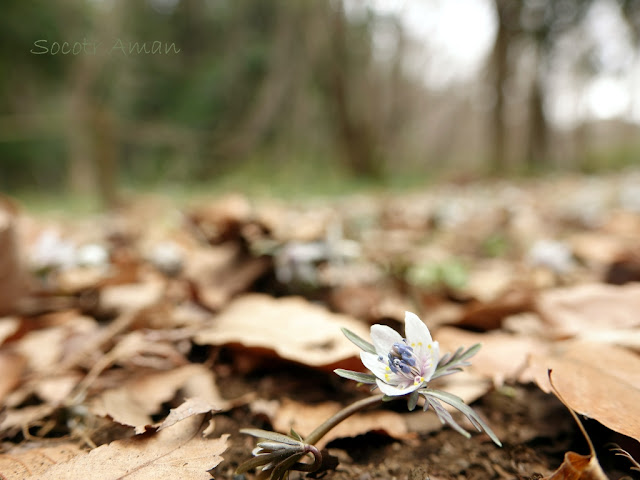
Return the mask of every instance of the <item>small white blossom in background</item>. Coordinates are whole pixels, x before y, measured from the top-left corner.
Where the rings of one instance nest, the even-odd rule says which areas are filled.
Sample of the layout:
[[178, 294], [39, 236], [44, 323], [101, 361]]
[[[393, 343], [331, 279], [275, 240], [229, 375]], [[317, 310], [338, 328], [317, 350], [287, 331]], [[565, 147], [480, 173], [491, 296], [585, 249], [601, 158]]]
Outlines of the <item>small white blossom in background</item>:
[[619, 195], [619, 202], [621, 207], [626, 210], [636, 213], [640, 213], [640, 179], [638, 176], [634, 176], [622, 185]]
[[534, 266], [539, 266], [547, 268], [557, 274], [565, 274], [569, 272], [576, 266], [573, 258], [573, 254], [569, 246], [562, 242], [550, 240], [538, 240], [532, 247], [527, 255], [527, 259], [530, 264]]
[[41, 234], [28, 252], [28, 262], [31, 270], [43, 274], [55, 271], [62, 271], [80, 267], [106, 269], [109, 265], [109, 252], [105, 246], [95, 243], [84, 244], [79, 246], [70, 240], [63, 239], [59, 232], [53, 229], [48, 229]]
[[102, 245], [94, 243], [83, 245], [76, 250], [76, 262], [79, 266], [90, 267], [104, 267], [108, 265], [109, 261], [109, 253], [106, 247]]
[[76, 246], [71, 242], [63, 239], [58, 231], [53, 229], [47, 229], [39, 235], [36, 241], [32, 246], [28, 254], [28, 260], [30, 268], [34, 271], [44, 271], [58, 269], [65, 269], [72, 268], [76, 263]]
[[353, 260], [361, 255], [361, 248], [357, 242], [344, 238], [342, 228], [339, 224], [333, 224], [328, 227], [325, 239], [309, 242], [291, 241], [282, 246], [277, 252], [275, 256], [276, 277], [278, 281], [285, 284], [299, 282], [312, 285], [319, 284], [318, 264], [325, 262], [329, 265], [336, 266], [344, 266], [345, 262]]
[[169, 275], [176, 275], [182, 270], [185, 260], [185, 253], [183, 248], [174, 242], [170, 241], [163, 241], [153, 246], [150, 252], [147, 256], [148, 261], [161, 271]]

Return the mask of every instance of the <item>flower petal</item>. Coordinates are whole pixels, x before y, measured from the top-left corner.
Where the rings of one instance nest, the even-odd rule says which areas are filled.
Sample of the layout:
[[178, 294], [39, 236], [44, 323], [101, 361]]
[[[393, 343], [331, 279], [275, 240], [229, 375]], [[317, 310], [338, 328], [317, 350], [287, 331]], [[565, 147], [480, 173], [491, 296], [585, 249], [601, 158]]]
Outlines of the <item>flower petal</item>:
[[361, 359], [364, 365], [381, 381], [392, 385], [396, 385], [409, 382], [406, 377], [392, 372], [387, 363], [379, 360], [377, 355], [366, 353], [368, 352], [361, 352]]
[[384, 380], [387, 373], [389, 369], [388, 365], [384, 362], [379, 361], [378, 355], [366, 352], [360, 352], [361, 361], [365, 366], [368, 369], [377, 377]]
[[399, 333], [387, 326], [378, 324], [376, 324], [371, 327], [371, 338], [377, 353], [385, 359], [395, 343], [402, 342], [402, 338]]
[[422, 384], [414, 385], [412, 384], [408, 386], [404, 387], [398, 387], [391, 385], [387, 384], [378, 379], [377, 384], [381, 391], [383, 393], [390, 396], [396, 396], [405, 395], [410, 393], [416, 390], [422, 386]]
[[438, 362], [439, 358], [439, 344], [437, 341], [429, 344], [425, 350], [424, 355], [420, 357], [424, 362], [422, 366], [422, 373], [425, 381], [429, 381], [433, 375], [437, 367]]
[[407, 311], [405, 314], [405, 332], [407, 340], [410, 344], [416, 343], [417, 344], [421, 343], [425, 346], [433, 341], [428, 328], [420, 318], [413, 313]]

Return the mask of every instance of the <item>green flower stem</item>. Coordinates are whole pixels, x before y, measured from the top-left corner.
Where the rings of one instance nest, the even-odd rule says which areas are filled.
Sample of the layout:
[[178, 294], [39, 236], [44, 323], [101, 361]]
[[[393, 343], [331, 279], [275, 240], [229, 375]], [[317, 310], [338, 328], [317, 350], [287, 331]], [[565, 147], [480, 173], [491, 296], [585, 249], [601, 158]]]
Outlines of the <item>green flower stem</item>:
[[[337, 425], [353, 414], [365, 408], [376, 404], [382, 401], [384, 394], [378, 394], [380, 395], [371, 396], [357, 401], [341, 410], [333, 416], [324, 422], [313, 431], [304, 441], [306, 443], [312, 445], [316, 443]], [[400, 396], [397, 398], [405, 398], [404, 396]]]

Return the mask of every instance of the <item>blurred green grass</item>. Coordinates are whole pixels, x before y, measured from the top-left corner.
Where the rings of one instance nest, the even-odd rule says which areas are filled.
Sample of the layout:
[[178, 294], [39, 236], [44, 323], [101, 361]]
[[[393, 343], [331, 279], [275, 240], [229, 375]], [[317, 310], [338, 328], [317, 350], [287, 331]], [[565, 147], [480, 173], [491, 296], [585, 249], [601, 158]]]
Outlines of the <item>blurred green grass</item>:
[[[278, 161], [253, 158], [221, 174], [198, 182], [174, 180], [169, 180], [160, 175], [155, 178], [134, 179], [128, 178], [121, 179], [118, 184], [118, 197], [125, 202], [147, 195], [166, 197], [178, 206], [205, 200], [231, 193], [242, 193], [254, 199], [268, 198], [292, 202], [332, 199], [359, 194], [377, 194], [413, 191], [428, 187], [437, 176], [421, 171], [395, 171], [378, 178], [359, 177], [350, 173], [337, 159], [303, 159]], [[75, 194], [65, 189], [47, 191], [42, 189], [24, 189], [9, 194], [26, 210], [35, 214], [61, 216], [79, 216], [95, 214], [103, 209], [98, 194], [84, 195]]]

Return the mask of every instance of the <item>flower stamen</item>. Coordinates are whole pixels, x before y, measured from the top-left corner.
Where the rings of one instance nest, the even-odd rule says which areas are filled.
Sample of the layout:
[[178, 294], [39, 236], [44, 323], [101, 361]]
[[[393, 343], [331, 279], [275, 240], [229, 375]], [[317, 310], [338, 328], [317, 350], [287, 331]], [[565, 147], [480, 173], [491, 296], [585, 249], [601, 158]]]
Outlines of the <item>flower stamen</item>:
[[416, 354], [413, 347], [409, 345], [407, 339], [403, 338], [401, 342], [394, 343], [391, 350], [388, 354], [386, 363], [382, 356], [377, 357], [379, 361], [387, 364], [390, 371], [411, 381], [413, 385], [421, 385], [424, 381], [424, 377], [418, 363], [420, 360]]

